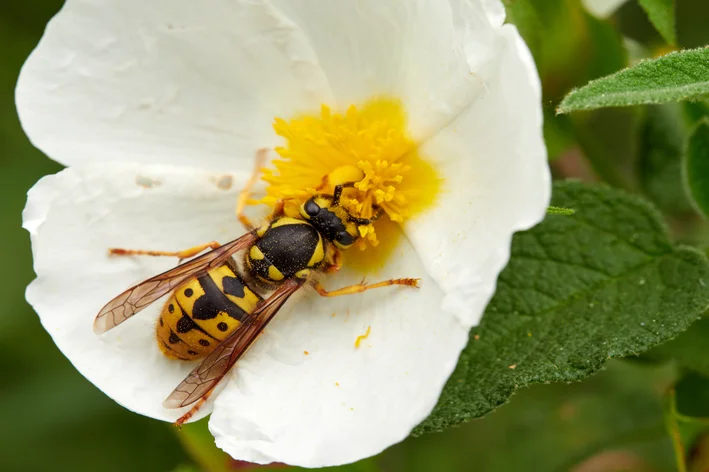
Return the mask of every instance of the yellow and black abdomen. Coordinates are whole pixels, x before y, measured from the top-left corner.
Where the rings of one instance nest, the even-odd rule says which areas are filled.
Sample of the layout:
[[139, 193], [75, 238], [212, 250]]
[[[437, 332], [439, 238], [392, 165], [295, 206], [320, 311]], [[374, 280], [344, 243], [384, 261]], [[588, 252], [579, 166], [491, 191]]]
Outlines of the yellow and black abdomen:
[[191, 280], [173, 292], [163, 308], [158, 321], [157, 330], [158, 344], [166, 357], [188, 360], [198, 359], [207, 355], [221, 342], [229, 336], [254, 310], [257, 303], [261, 300], [227, 264], [210, 271], [205, 275]]

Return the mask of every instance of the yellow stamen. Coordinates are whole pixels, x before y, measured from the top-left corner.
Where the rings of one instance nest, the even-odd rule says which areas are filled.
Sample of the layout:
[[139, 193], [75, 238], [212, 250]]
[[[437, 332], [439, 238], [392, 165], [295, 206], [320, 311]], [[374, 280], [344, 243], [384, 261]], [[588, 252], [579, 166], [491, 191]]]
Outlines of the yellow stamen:
[[[420, 156], [418, 146], [407, 133], [405, 112], [399, 100], [379, 99], [369, 101], [360, 107], [352, 105], [342, 114], [333, 112], [323, 104], [319, 115], [306, 115], [287, 120], [275, 118], [274, 131], [286, 140], [285, 145], [275, 149], [281, 158], [274, 161], [272, 169], [264, 169], [262, 178], [268, 184], [265, 197], [255, 203], [275, 205], [278, 200], [290, 199], [293, 204], [300, 204], [316, 193], [331, 194], [338, 183], [355, 182], [354, 187], [345, 189], [340, 204], [353, 216], [361, 218], [373, 217], [381, 207], [385, 215], [382, 219], [400, 223], [432, 205], [440, 189], [441, 180], [434, 168]], [[380, 222], [358, 227], [360, 235], [360, 248], [378, 245], [376, 229]]]
[[362, 335], [357, 336], [355, 340], [355, 347], [357, 350], [360, 346], [361, 342], [367, 338], [370, 334], [371, 330], [371, 326], [368, 326], [366, 332]]

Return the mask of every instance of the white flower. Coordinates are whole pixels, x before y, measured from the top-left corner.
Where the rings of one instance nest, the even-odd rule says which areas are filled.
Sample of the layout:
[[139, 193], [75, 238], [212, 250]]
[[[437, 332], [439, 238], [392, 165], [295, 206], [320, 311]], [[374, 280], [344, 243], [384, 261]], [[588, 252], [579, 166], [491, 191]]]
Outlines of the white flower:
[[628, 0], [581, 0], [587, 10], [592, 14], [600, 18], [604, 18], [611, 15]]
[[[467, 340], [469, 328], [478, 323], [508, 257], [511, 235], [542, 220], [551, 189], [543, 141], [540, 83], [530, 54], [514, 26], [502, 25], [505, 13], [499, 0], [240, 1], [236, 0], [68, 0], [23, 68], [16, 93], [22, 125], [35, 145], [69, 169], [40, 180], [30, 193], [23, 221], [31, 236], [37, 276], [26, 295], [58, 346], [82, 374], [126, 409], [171, 422], [185, 411], [163, 409], [162, 401], [196, 364], [166, 359], [156, 345], [154, 326], [161, 304], [157, 303], [100, 338], [92, 332], [93, 317], [106, 302], [133, 284], [174, 266], [174, 258], [108, 257], [108, 247], [177, 250], [213, 240], [228, 242], [244, 232], [234, 216], [236, 195], [250, 174], [256, 149], [284, 145], [272, 126], [276, 117], [293, 126], [304, 113], [317, 120], [324, 104], [336, 115], [354, 104], [361, 113], [376, 100], [389, 101], [407, 120], [399, 124], [402, 142], [412, 142], [428, 166], [411, 166], [403, 182], [426, 178], [425, 172], [442, 177], [436, 198], [417, 213], [402, 211], [404, 233], [381, 267], [368, 269], [369, 282], [392, 277], [421, 277], [420, 289], [388, 288], [325, 300], [309, 289], [287, 304], [197, 417], [211, 413], [210, 428], [219, 446], [235, 458], [262, 463], [277, 461], [312, 467], [351, 462], [376, 453], [401, 440], [430, 413]], [[335, 288], [360, 281], [362, 273], [346, 264], [340, 273], [323, 279], [326, 287]], [[385, 149], [381, 157], [391, 163], [398, 158]], [[369, 252], [348, 251], [349, 262]]]

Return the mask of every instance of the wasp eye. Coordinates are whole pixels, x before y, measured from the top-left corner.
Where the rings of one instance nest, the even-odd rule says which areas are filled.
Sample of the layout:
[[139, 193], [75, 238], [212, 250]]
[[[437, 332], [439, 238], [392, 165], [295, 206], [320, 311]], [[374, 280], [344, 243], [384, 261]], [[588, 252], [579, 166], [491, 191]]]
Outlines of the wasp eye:
[[341, 231], [339, 232], [338, 232], [336, 237], [336, 241], [342, 245], [347, 246], [348, 246], [354, 243], [354, 237], [349, 233], [345, 231]]
[[313, 217], [318, 215], [321, 209], [319, 205], [317, 205], [312, 199], [307, 201], [304, 205], [304, 209], [307, 215]]

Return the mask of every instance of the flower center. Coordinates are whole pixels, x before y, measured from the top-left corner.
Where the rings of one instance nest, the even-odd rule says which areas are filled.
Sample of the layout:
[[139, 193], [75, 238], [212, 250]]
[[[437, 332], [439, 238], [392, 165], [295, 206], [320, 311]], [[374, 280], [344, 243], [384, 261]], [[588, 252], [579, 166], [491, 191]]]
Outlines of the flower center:
[[336, 185], [353, 182], [354, 186], [345, 188], [340, 203], [354, 218], [370, 218], [383, 212], [381, 221], [357, 227], [361, 236], [359, 243], [361, 249], [378, 244], [377, 229], [386, 219], [399, 223], [432, 205], [440, 189], [441, 179], [430, 164], [419, 155], [418, 146], [407, 134], [405, 113], [399, 100], [374, 99], [360, 107], [350, 106], [344, 114], [334, 113], [324, 104], [319, 115], [300, 116], [287, 121], [280, 118], [275, 119], [274, 130], [286, 140], [286, 144], [275, 149], [281, 158], [273, 162], [274, 169], [264, 169], [262, 178], [268, 184], [265, 197], [255, 203], [273, 205], [280, 200], [286, 200], [286, 214], [315, 194], [332, 194]]

